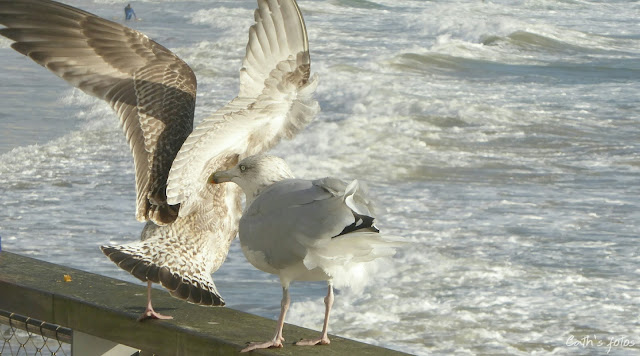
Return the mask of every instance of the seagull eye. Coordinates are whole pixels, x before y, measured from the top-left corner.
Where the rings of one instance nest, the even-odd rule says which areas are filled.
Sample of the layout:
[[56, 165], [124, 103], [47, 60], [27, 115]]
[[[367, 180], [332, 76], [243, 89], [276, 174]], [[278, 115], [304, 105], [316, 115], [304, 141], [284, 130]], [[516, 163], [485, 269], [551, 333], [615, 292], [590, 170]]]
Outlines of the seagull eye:
[[246, 171], [246, 166], [244, 165], [240, 165], [239, 167], [242, 172]]

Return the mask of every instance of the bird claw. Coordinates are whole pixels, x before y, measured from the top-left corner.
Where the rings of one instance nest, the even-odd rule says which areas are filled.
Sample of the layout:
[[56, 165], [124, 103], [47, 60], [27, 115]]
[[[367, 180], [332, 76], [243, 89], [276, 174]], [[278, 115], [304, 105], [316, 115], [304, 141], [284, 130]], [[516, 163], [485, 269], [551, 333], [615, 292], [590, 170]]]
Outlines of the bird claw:
[[281, 340], [275, 341], [277, 340], [272, 340], [265, 342], [262, 343], [258, 342], [250, 344], [239, 352], [243, 353], [258, 349], [277, 348], [282, 348], [283, 346], [282, 342], [285, 339], [279, 338], [283, 340]]
[[299, 341], [294, 344], [297, 346], [307, 346], [322, 345], [326, 345], [330, 344], [330, 340], [326, 337], [321, 337], [323, 338], [315, 339], [304, 339]]
[[173, 317], [171, 316], [163, 315], [156, 312], [152, 309], [147, 309], [145, 312], [138, 317], [137, 321], [141, 322], [142, 321], [149, 319], [168, 320], [173, 319]]

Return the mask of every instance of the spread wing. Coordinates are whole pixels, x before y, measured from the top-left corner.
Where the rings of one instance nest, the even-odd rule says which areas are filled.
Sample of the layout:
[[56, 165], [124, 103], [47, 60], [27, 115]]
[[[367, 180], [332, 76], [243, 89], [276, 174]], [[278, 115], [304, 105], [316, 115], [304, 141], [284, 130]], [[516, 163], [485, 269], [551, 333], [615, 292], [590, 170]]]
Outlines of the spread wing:
[[238, 96], [212, 116], [202, 121], [186, 141], [175, 160], [170, 173], [167, 191], [168, 203], [181, 205], [180, 216], [187, 215], [207, 199], [207, 178], [212, 172], [230, 168], [238, 159], [267, 150], [284, 137], [290, 138], [309, 122], [318, 110], [318, 103], [311, 98], [317, 84], [316, 77], [310, 78], [310, 61], [307, 34], [303, 18], [295, 0], [258, 0], [258, 8], [255, 12], [255, 23], [250, 29], [246, 53], [240, 73], [240, 88]]
[[134, 157], [137, 198], [136, 218], [141, 221], [150, 219], [159, 224], [171, 223], [177, 216], [179, 205], [168, 206], [166, 199], [166, 184], [172, 162], [184, 141], [192, 131], [196, 92], [196, 78], [189, 66], [170, 51], [139, 32], [67, 5], [47, 0], [0, 0], [0, 23], [7, 28], [0, 29], [0, 34], [14, 41], [12, 48], [25, 55], [84, 92], [106, 101], [116, 111]]

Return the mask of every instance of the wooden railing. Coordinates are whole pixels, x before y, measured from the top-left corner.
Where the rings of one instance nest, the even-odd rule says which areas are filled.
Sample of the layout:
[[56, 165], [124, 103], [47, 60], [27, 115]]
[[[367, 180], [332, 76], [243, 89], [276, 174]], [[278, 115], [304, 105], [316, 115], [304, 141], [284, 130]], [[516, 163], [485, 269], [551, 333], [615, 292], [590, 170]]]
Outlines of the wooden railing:
[[[173, 298], [161, 290], [153, 290], [154, 305], [174, 316], [174, 320], [137, 322], [136, 318], [141, 313], [146, 301], [146, 286], [134, 284], [2, 251], [0, 255], [0, 310], [55, 325], [72, 330], [72, 351], [75, 356], [110, 355], [131, 355], [140, 350], [142, 354], [198, 356], [203, 355], [236, 355], [248, 340], [266, 340], [272, 337], [275, 321], [228, 308], [200, 307]], [[399, 352], [331, 335], [331, 344], [326, 346], [297, 347], [288, 342], [283, 349], [255, 350], [252, 354], [267, 355], [404, 355]], [[284, 331], [288, 341], [312, 337], [318, 332], [287, 324]]]

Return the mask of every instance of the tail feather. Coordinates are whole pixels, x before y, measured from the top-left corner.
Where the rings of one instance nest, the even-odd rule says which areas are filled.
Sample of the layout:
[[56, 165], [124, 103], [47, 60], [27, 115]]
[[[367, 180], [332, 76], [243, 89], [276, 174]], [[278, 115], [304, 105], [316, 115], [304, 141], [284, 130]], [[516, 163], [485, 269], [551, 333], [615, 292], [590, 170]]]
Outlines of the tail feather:
[[404, 247], [407, 243], [396, 237], [382, 235], [371, 231], [358, 231], [332, 238], [328, 244], [309, 250], [303, 261], [304, 265], [310, 270], [314, 268], [320, 268], [329, 275], [337, 288], [348, 287], [357, 292], [362, 290], [370, 277], [378, 269], [378, 264], [373, 262], [378, 259], [382, 259], [393, 256], [397, 248]]
[[108, 246], [101, 246], [102, 252], [114, 262], [117, 266], [130, 273], [137, 278], [144, 282], [149, 281], [160, 284], [169, 291], [172, 296], [196, 304], [208, 306], [224, 306], [225, 302], [218, 292], [210, 275], [200, 273], [186, 274], [181, 274], [174, 272], [167, 266], [159, 266], [155, 264], [148, 258], [144, 257], [142, 253], [143, 249], [135, 248], [135, 244], [126, 244], [128, 245]]

